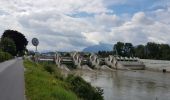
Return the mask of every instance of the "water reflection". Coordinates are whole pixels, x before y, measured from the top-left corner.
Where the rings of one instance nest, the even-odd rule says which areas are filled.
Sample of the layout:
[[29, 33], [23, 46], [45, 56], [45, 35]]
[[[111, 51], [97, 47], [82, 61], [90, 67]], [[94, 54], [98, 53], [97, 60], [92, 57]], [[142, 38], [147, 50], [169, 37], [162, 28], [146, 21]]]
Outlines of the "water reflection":
[[104, 90], [104, 96], [105, 100], [156, 100], [157, 97], [157, 100], [170, 100], [170, 74], [166, 74], [153, 72], [143, 71], [135, 71], [137, 72], [131, 71], [117, 71], [113, 72], [109, 71], [93, 71], [95, 72], [78, 70], [74, 72], [76, 73], [76, 74], [82, 77], [87, 81], [91, 83], [93, 86], [97, 86], [103, 88]]

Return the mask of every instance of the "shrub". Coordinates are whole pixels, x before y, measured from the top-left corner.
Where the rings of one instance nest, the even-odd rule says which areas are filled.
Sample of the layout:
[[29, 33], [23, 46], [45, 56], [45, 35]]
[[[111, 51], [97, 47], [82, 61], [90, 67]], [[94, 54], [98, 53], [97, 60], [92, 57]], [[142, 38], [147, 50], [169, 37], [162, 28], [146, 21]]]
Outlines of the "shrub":
[[47, 63], [43, 63], [44, 69], [51, 74], [56, 78], [62, 80], [63, 80], [63, 77], [62, 77], [60, 69], [59, 68], [58, 69], [56, 65], [51, 63], [52, 64]]
[[5, 52], [7, 52], [14, 56], [16, 55], [16, 46], [14, 42], [14, 41], [9, 38], [5, 38], [7, 37], [1, 39], [3, 40], [0, 41], [0, 45], [1, 49]]
[[0, 51], [0, 62], [2, 62], [13, 58], [12, 55], [6, 52]]
[[99, 87], [95, 88], [91, 86], [92, 85], [88, 83], [80, 77], [79, 76], [69, 75], [68, 76], [66, 79], [67, 82], [71, 84], [72, 88], [72, 92], [73, 91], [81, 98], [85, 100], [103, 100], [103, 95], [102, 97], [103, 91], [100, 87], [99, 89]]

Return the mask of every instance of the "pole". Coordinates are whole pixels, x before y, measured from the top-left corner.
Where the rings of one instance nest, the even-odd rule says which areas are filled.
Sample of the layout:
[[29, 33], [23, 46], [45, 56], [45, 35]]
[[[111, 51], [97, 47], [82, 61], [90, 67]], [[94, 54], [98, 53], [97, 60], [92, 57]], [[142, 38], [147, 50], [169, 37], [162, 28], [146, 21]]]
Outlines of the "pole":
[[37, 51], [37, 45], [36, 47], [36, 53]]
[[37, 46], [34, 47], [36, 47], [35, 50], [35, 61], [37, 64], [38, 60], [38, 56], [37, 51]]

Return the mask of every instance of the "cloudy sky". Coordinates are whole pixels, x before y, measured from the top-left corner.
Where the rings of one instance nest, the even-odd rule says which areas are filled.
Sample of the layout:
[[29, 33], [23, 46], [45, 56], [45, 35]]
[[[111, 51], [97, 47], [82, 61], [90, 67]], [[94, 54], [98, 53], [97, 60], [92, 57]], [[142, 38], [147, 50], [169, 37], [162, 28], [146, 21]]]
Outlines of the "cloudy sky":
[[[0, 35], [7, 29], [17, 30], [23, 33], [28, 39], [30, 41], [33, 37], [37, 37], [40, 41], [39, 49], [40, 51], [49, 50], [81, 50], [86, 47], [102, 43], [109, 43], [113, 44], [119, 41], [127, 42], [131, 42], [136, 45], [139, 44], [143, 44], [149, 41], [163, 43], [170, 43], [170, 0], [0, 0]], [[35, 49], [29, 42], [28, 49]]]

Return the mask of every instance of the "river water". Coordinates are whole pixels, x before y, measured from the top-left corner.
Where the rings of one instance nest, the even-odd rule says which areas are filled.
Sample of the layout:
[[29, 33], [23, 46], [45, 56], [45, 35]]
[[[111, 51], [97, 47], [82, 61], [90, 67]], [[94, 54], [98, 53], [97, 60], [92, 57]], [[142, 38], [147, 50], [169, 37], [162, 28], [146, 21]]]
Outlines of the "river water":
[[156, 72], [142, 71], [99, 71], [92, 71], [76, 70], [75, 73], [79, 75], [83, 78], [88, 82], [90, 82], [93, 86], [97, 86], [100, 87], [104, 90], [104, 94], [103, 95], [105, 100], [170, 100], [170, 74], [165, 74]]

